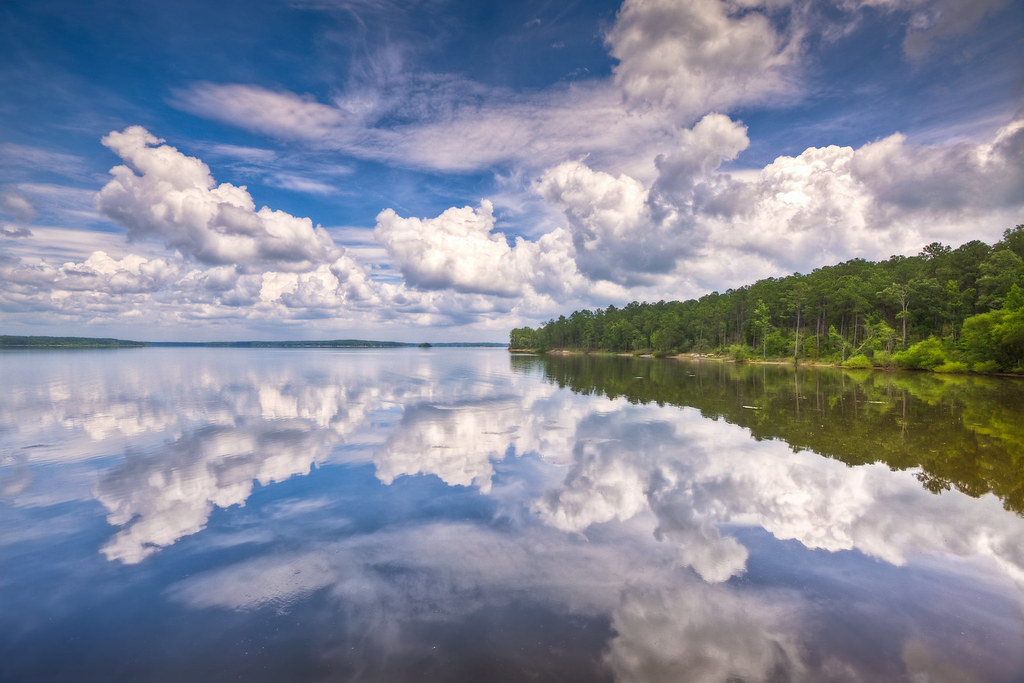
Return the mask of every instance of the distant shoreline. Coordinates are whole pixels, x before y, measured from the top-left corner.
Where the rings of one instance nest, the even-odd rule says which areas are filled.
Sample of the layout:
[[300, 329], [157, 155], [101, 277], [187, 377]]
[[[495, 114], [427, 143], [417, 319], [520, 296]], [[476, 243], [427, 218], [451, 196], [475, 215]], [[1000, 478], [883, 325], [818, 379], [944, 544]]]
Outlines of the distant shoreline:
[[263, 341], [195, 342], [155, 342], [124, 340], [108, 338], [32, 336], [0, 335], [0, 349], [88, 349], [111, 348], [175, 347], [230, 348], [328, 348], [332, 349], [347, 348], [429, 348], [433, 347], [484, 348], [507, 348], [507, 344], [494, 342], [403, 342], [349, 339], [333, 340]]

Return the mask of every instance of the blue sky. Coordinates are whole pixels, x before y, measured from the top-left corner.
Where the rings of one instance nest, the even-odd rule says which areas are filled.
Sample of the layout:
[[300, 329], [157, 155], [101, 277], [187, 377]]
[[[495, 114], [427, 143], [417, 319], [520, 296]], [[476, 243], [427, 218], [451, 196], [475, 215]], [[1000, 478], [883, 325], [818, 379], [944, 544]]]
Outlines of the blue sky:
[[634, 300], [681, 299], [853, 258], [915, 253], [928, 242], [997, 241], [1003, 230], [1024, 221], [1024, 3], [1005, 0], [629, 0], [623, 3], [320, 0], [211, 2], [0, 1], [0, 332], [154, 339], [325, 338], [354, 336], [411, 340], [506, 340], [508, 329], [572, 311]]

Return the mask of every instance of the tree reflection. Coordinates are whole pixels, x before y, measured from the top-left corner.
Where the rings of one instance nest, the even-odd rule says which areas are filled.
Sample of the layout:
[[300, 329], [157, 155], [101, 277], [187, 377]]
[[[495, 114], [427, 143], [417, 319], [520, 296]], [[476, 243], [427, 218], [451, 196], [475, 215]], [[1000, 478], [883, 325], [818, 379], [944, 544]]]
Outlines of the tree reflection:
[[881, 462], [896, 470], [921, 468], [918, 478], [934, 494], [954, 488], [976, 498], [990, 492], [1001, 498], [1005, 508], [1024, 515], [1024, 385], [1017, 381], [991, 378], [947, 377], [926, 374], [796, 368], [783, 366], [569, 355], [565, 356], [511, 356], [513, 369], [532, 372], [539, 367], [550, 381], [584, 395], [602, 394], [612, 398], [623, 397], [634, 404], [653, 403], [697, 408], [705, 418], [721, 419], [748, 429], [756, 439], [782, 439], [795, 450], [807, 449], [853, 466]]

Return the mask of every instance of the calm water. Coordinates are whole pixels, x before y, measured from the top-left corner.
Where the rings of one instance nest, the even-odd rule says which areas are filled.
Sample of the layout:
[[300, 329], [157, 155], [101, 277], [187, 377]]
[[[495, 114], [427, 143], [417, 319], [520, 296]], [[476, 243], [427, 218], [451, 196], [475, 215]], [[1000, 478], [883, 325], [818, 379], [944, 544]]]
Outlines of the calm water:
[[1023, 681], [1024, 662], [1024, 381], [823, 371], [654, 360], [511, 357], [503, 350], [421, 349], [370, 351], [199, 349], [1, 353], [0, 366], [0, 678], [6, 681], [215, 680], [278, 681]]

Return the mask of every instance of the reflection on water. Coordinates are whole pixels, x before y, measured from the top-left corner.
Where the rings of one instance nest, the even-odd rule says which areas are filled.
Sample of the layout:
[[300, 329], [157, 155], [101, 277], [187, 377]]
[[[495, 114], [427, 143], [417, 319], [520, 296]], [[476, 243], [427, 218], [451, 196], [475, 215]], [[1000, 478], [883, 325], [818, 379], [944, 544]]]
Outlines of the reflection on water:
[[541, 367], [548, 378], [577, 392], [627, 398], [630, 402], [667, 404], [697, 408], [703, 416], [741, 425], [758, 439], [782, 439], [796, 449], [806, 449], [856, 466], [879, 461], [894, 469], [921, 468], [920, 479], [928, 489], [937, 492], [954, 488], [975, 497], [991, 492], [1003, 500], [1006, 508], [1024, 514], [1024, 382], [985, 377], [824, 369], [795, 371], [791, 366], [740, 365], [715, 361], [686, 362], [623, 358], [514, 356], [512, 364], [520, 369]]
[[508, 357], [504, 351], [141, 349], [113, 352], [0, 354], [0, 373], [9, 389], [0, 399], [0, 654], [4, 680], [208, 679], [327, 680], [916, 681], [1016, 681], [1024, 677], [1024, 490], [1024, 395], [1017, 381], [843, 372], [611, 358]]

